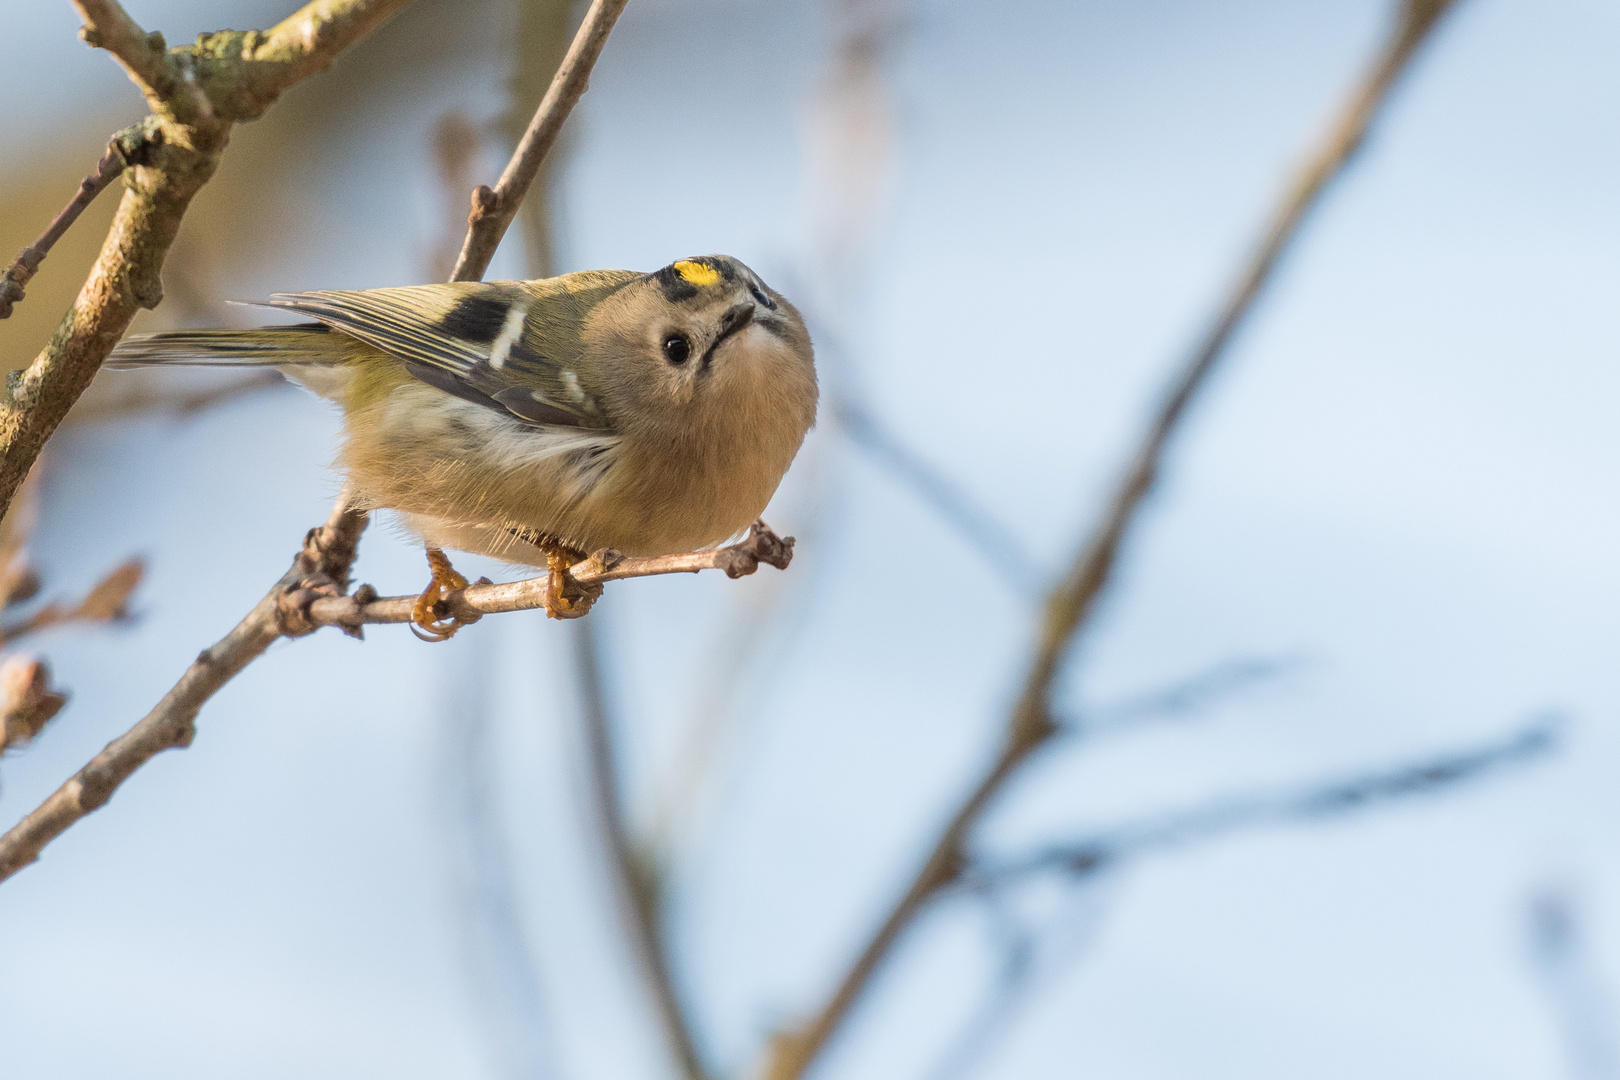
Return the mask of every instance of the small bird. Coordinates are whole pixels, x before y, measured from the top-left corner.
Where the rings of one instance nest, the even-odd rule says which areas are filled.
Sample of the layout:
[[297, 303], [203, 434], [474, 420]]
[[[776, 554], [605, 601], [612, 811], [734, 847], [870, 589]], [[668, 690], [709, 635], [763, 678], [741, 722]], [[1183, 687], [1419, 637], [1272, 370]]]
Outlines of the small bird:
[[277, 294], [265, 303], [315, 321], [249, 330], [187, 330], [131, 338], [114, 349], [108, 367], [159, 365], [270, 366], [342, 407], [345, 433], [337, 464], [347, 472], [357, 508], [395, 510], [426, 545], [433, 578], [417, 606], [414, 620], [424, 636], [441, 641], [459, 625], [433, 612], [448, 590], [467, 585], [441, 551], [449, 548], [552, 569], [546, 608], [556, 618], [580, 615], [594, 597], [566, 589], [566, 567], [602, 547], [633, 555], [671, 554], [714, 546], [743, 531], [760, 516], [815, 420], [818, 392], [812, 344], [799, 312], [738, 259], [714, 254], [679, 260], [653, 273], [598, 269], [533, 281], [463, 282], [365, 290]]

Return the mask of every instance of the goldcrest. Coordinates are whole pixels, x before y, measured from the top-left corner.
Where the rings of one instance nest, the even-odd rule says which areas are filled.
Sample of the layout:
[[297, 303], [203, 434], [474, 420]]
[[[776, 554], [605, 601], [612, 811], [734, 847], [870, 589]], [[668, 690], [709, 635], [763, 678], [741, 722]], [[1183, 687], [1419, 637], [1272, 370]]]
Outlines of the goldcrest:
[[683, 259], [650, 274], [602, 269], [531, 281], [460, 283], [276, 295], [267, 304], [315, 321], [262, 329], [181, 331], [138, 337], [119, 344], [108, 363], [114, 367], [176, 364], [272, 366], [343, 408], [344, 436], [339, 459], [360, 507], [395, 509], [430, 548], [447, 547], [538, 567], [558, 547], [584, 554], [607, 546], [631, 555], [669, 554], [717, 545], [744, 530], [761, 515], [815, 419], [818, 391], [811, 341], [797, 309], [738, 260], [723, 255]]

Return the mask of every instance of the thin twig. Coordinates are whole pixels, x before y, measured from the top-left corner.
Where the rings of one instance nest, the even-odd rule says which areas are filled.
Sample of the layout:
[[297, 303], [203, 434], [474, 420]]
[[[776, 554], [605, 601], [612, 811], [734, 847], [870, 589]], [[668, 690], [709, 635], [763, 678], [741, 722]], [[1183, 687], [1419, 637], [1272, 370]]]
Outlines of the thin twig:
[[1084, 735], [1115, 731], [1151, 720], [1163, 720], [1203, 712], [1218, 701], [1261, 683], [1272, 681], [1301, 665], [1301, 658], [1294, 656], [1233, 658], [1177, 682], [1107, 705], [1084, 708], [1076, 720], [1064, 723], [1066, 728]]
[[38, 454], [141, 308], [154, 308], [162, 298], [160, 272], [192, 198], [214, 174], [235, 122], [259, 117], [287, 87], [330, 65], [337, 54], [402, 7], [406, 0], [314, 0], [268, 31], [225, 31], [200, 37], [196, 44], [165, 51], [162, 35], [145, 33], [114, 0], [76, 0], [85, 22], [84, 40], [113, 52], [141, 89], [153, 111], [123, 146], [125, 158], [137, 166], [125, 171], [125, 190], [103, 247], [80, 292], [50, 340], [28, 368], [14, 374], [0, 403], [0, 513], [4, 512]]
[[832, 402], [833, 417], [840, 431], [872, 460], [913, 491], [922, 501], [971, 545], [998, 576], [1022, 598], [1036, 594], [1044, 576], [1041, 564], [1028, 553], [1022, 540], [1002, 524], [958, 484], [886, 430], [868, 408], [843, 395]]
[[1013, 858], [979, 860], [963, 871], [958, 882], [965, 889], [1005, 886], [1035, 874], [1050, 872], [1073, 876], [1094, 873], [1141, 854], [1225, 835], [1237, 830], [1273, 824], [1303, 822], [1336, 816], [1386, 802], [1436, 793], [1503, 768], [1521, 766], [1546, 755], [1557, 747], [1562, 717], [1547, 714], [1499, 741], [1447, 753], [1426, 760], [1281, 792], [1232, 798], [1118, 827], [1090, 839], [1055, 845]]
[[[1549, 716], [1498, 742], [1452, 752], [1428, 760], [1277, 793], [1249, 795], [1154, 817], [1012, 860], [984, 860], [962, 874], [957, 887], [997, 909], [1011, 905], [1015, 887], [1039, 872], [1054, 875], [1070, 890], [1091, 886], [1136, 858], [1178, 850], [1190, 844], [1214, 842], [1237, 832], [1338, 818], [1408, 798], [1433, 796], [1501, 770], [1525, 766], [1556, 748], [1558, 720]], [[1030, 997], [1037, 970], [1033, 960], [1040, 943], [1034, 930], [1020, 925], [1017, 936], [1003, 935], [1005, 956], [1002, 974], [974, 1018], [943, 1055], [931, 1080], [959, 1080], [984, 1059], [993, 1040], [1010, 1026]], [[1056, 963], [1047, 963], [1047, 975], [1055, 974]], [[1066, 929], [1070, 918], [1057, 925]]]
[[[762, 562], [785, 570], [792, 559], [793, 538], [780, 538], [761, 522], [756, 522], [746, 539], [727, 547], [679, 555], [638, 558], [625, 557], [607, 548], [570, 567], [569, 576], [581, 585], [592, 585], [616, 580], [719, 569], [733, 579], [753, 573]], [[544, 575], [504, 584], [482, 582], [451, 593], [440, 602], [441, 617], [453, 616], [465, 623], [476, 622], [483, 615], [545, 608], [548, 576]], [[418, 596], [377, 597], [367, 585], [346, 596], [331, 596], [313, 601], [301, 616], [311, 628], [330, 625], [356, 629], [365, 624], [410, 622]]]
[[1048, 597], [1035, 653], [1007, 727], [1004, 745], [992, 765], [951, 817], [917, 875], [872, 936], [824, 1006], [805, 1025], [773, 1037], [760, 1074], [772, 1080], [794, 1080], [804, 1073], [867, 989], [878, 968], [927, 903], [961, 872], [967, 835], [1013, 774], [1057, 730], [1050, 713], [1050, 691], [1077, 632], [1087, 621], [1112, 574], [1123, 541], [1157, 475], [1168, 444], [1197, 392], [1201, 389], [1308, 212], [1361, 145], [1395, 81], [1440, 16], [1455, 0], [1404, 0], [1393, 31], [1318, 148], [1311, 155], [1268, 224], [1262, 240], [1214, 324], [1179, 375], [1119, 481], [1102, 518], [1083, 545], [1069, 573]]
[[115, 58], [157, 111], [168, 106], [167, 98], [173, 77], [166, 63], [165, 39], [158, 33], [148, 33], [134, 21], [116, 0], [74, 0], [74, 4], [84, 22], [79, 35], [84, 42], [94, 48], [104, 49]]
[[[509, 106], [499, 119], [500, 130], [509, 145], [519, 146], [531, 120], [531, 102], [542, 101], [556, 71], [560, 68], [572, 42], [578, 3], [574, 0], [527, 0], [518, 6], [517, 23], [511, 38], [515, 65], [508, 79]], [[568, 144], [566, 137], [560, 134], [524, 199], [518, 215], [528, 278], [546, 278], [558, 273], [553, 217], [555, 194], [553, 180]], [[459, 183], [455, 191], [457, 225], [450, 242], [449, 263], [453, 264], [459, 251], [458, 240], [466, 223], [466, 192], [471, 184]]]
[[124, 171], [128, 162], [117, 135], [109, 143], [95, 170], [82, 181], [77, 192], [64, 209], [55, 216], [41, 236], [22, 250], [0, 278], [0, 319], [10, 318], [15, 304], [25, 299], [25, 288], [54, 245], [96, 197]]
[[473, 191], [468, 232], [450, 280], [465, 281], [481, 279], [510, 223], [516, 215], [529, 188], [558, 137], [569, 114], [587, 89], [590, 73], [628, 0], [593, 0], [590, 7], [559, 69], [494, 189], [481, 185]]
[[595, 620], [585, 619], [572, 627], [575, 663], [578, 672], [592, 799], [612, 867], [615, 888], [621, 899], [630, 943], [648, 987], [669, 1049], [685, 1080], [703, 1080], [706, 1075], [694, 1038], [692, 1023], [672, 977], [662, 919], [663, 876], [660, 868], [640, 851], [630, 834], [625, 815], [603, 677], [595, 636]]
[[195, 733], [194, 719], [207, 700], [282, 635], [294, 636], [315, 629], [295, 618], [319, 595], [345, 589], [366, 513], [346, 509], [347, 500], [340, 500], [325, 526], [311, 530], [290, 569], [229, 634], [200, 654], [174, 687], [146, 717], [112, 743], [0, 839], [0, 882], [37, 859], [44, 846], [86, 815], [102, 806], [128, 777], [160, 751], [189, 746]]

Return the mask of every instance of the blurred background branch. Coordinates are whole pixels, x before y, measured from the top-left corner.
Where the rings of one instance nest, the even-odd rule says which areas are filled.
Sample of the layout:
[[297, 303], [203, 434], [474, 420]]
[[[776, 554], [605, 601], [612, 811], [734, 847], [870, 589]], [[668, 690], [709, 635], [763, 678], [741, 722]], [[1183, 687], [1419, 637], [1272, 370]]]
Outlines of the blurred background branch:
[[1567, 884], [1550, 882], [1539, 887], [1529, 898], [1526, 914], [1532, 964], [1561, 1032], [1570, 1076], [1576, 1080], [1611, 1080], [1620, 1075], [1620, 1047], [1614, 1017], [1614, 1003], [1593, 955], [1589, 930], [1577, 896]]
[[1302, 666], [1302, 657], [1282, 655], [1276, 656], [1236, 657], [1167, 685], [1110, 703], [1101, 704], [1084, 709], [1075, 718], [1062, 720], [1061, 724], [1067, 733], [1089, 736], [1139, 728], [1149, 723], [1205, 716], [1212, 706], [1256, 687], [1271, 684]]
[[1046, 574], [1023, 540], [1000, 522], [946, 474], [928, 462], [881, 425], [869, 408], [850, 397], [842, 396], [829, 403], [833, 421], [852, 444], [919, 497], [941, 520], [965, 539], [995, 575], [1018, 596], [1035, 597]]
[[880, 965], [931, 898], [960, 875], [968, 834], [1023, 763], [1056, 732], [1049, 705], [1052, 688], [1076, 634], [1083, 628], [1112, 574], [1127, 533], [1155, 481], [1171, 439], [1309, 211], [1362, 144], [1388, 93], [1451, 0], [1402, 0], [1393, 28], [1368, 70], [1301, 169], [1266, 226], [1261, 241], [1210, 330], [1177, 377], [1065, 579], [1048, 595], [1037, 645], [1020, 695], [1008, 723], [1003, 748], [944, 828], [919, 872], [857, 957], [825, 1004], [803, 1025], [775, 1036], [760, 1074], [772, 1080], [793, 1080], [805, 1072], [866, 990]]
[[664, 920], [664, 870], [631, 832], [625, 811], [613, 729], [606, 697], [607, 684], [598, 649], [596, 619], [576, 621], [571, 637], [580, 692], [591, 798], [622, 909], [626, 936], [651, 997], [670, 1056], [684, 1080], [702, 1080], [709, 1075], [702, 1062], [690, 1016], [673, 973]]
[[[961, 895], [980, 901], [994, 921], [1002, 959], [980, 1005], [940, 1055], [930, 1080], [950, 1080], [971, 1075], [986, 1059], [993, 1043], [1029, 1004], [1037, 982], [1054, 975], [1086, 933], [1087, 913], [1076, 908], [1106, 875], [1120, 871], [1139, 858], [1213, 842], [1244, 830], [1319, 823], [1417, 797], [1429, 797], [1453, 790], [1503, 770], [1521, 768], [1559, 749], [1559, 718], [1540, 718], [1505, 739], [1390, 768], [1272, 793], [1245, 794], [1185, 810], [1168, 812], [1025, 856], [975, 858], [954, 887]], [[1038, 878], [1052, 879], [1070, 898], [1043, 929], [1018, 912], [1013, 893], [1031, 888]], [[1052, 939], [1068, 939], [1058, 948]]]
[[1143, 853], [1222, 836], [1239, 829], [1283, 823], [1307, 822], [1409, 797], [1436, 793], [1507, 767], [1521, 766], [1555, 750], [1560, 716], [1540, 717], [1504, 739], [1388, 769], [1302, 787], [1296, 790], [1234, 797], [1185, 811], [1173, 812], [1116, 828], [1094, 838], [1056, 845], [1020, 856], [972, 858], [958, 875], [958, 885], [967, 890], [1002, 888], [1040, 872], [1082, 876], [1110, 868]]
[[495, 669], [485, 648], [461, 648], [447, 685], [442, 711], [446, 721], [441, 761], [450, 828], [452, 885], [459, 911], [457, 926], [478, 1000], [479, 1019], [487, 1032], [498, 1074], [510, 1080], [549, 1080], [562, 1074], [547, 1006], [547, 996], [536, 960], [537, 947], [512, 861], [511, 846], [501, 819], [497, 764], [499, 752], [496, 719], [491, 703]]

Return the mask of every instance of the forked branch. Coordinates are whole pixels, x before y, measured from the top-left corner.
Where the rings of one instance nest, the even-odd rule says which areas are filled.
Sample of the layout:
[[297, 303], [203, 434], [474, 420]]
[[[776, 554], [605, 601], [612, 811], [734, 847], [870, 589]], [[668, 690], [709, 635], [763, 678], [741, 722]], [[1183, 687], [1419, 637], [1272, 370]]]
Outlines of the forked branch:
[[[143, 31], [115, 0], [77, 0], [86, 42], [112, 52], [141, 89], [154, 113], [139, 126], [138, 159], [124, 148], [126, 188], [106, 241], [85, 283], [47, 345], [27, 368], [16, 375], [0, 398], [0, 515], [46, 443], [141, 308], [154, 308], [162, 297], [160, 269], [193, 197], [214, 174], [234, 123], [261, 115], [283, 91], [306, 76], [329, 66], [338, 53], [404, 5], [405, 0], [314, 0], [268, 31], [223, 31], [168, 51], [161, 35]], [[37, 243], [22, 257], [6, 291], [12, 299], [43, 256]], [[53, 240], [78, 216], [73, 204], [45, 234]], [[93, 179], [104, 188], [118, 162], [105, 159]], [[80, 186], [85, 204], [94, 193]]]

